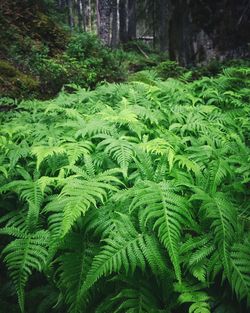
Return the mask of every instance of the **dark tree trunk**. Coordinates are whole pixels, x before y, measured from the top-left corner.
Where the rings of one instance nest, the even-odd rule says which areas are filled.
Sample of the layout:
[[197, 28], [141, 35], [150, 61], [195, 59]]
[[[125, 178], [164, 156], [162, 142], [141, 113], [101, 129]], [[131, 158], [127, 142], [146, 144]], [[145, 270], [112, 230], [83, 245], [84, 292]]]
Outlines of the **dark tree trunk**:
[[200, 63], [206, 63], [214, 59], [220, 59], [249, 57], [249, 48], [248, 44], [250, 41], [249, 28], [250, 30], [250, 4], [249, 0], [220, 0], [216, 1], [206, 0], [171, 0], [173, 8], [173, 13], [171, 18], [169, 34], [170, 36], [170, 44], [169, 48], [170, 58], [177, 61], [183, 65], [190, 65]]
[[58, 0], [58, 5], [59, 9], [64, 9], [65, 8], [67, 4], [67, 0]]
[[156, 43], [158, 47], [159, 47], [161, 51], [166, 52], [169, 50], [169, 27], [171, 12], [171, 1], [169, 0], [157, 0], [156, 5]]
[[117, 46], [118, 42], [118, 2], [117, 0], [113, 0], [112, 3], [112, 34], [111, 45], [113, 48]]
[[69, 25], [71, 29], [72, 31], [74, 27], [74, 23], [73, 8], [73, 4], [72, 0], [67, 0], [68, 12]]
[[120, 37], [120, 41], [123, 43], [127, 42], [128, 38], [127, 25], [127, 1], [125, 0], [120, 0], [119, 5], [119, 23], [120, 29], [119, 33]]
[[156, 18], [156, 0], [153, 0], [152, 3], [152, 25], [153, 41], [153, 46], [155, 50], [156, 47], [156, 43], [157, 39], [156, 34], [157, 23]]
[[113, 0], [98, 0], [97, 3], [97, 19], [99, 15], [98, 32], [100, 37], [104, 44], [108, 45], [110, 44], [110, 26], [111, 6], [111, 1]]
[[169, 50], [170, 58], [177, 61], [183, 65], [188, 65], [194, 63], [193, 39], [193, 25], [191, 19], [191, 14], [189, 6], [189, 0], [172, 0], [174, 9], [173, 8], [173, 13], [172, 18], [170, 24], [170, 35]]
[[79, 31], [81, 31], [85, 30], [85, 22], [84, 9], [85, 3], [84, 5], [85, 0], [77, 0], [77, 5], [78, 21], [78, 25]]
[[136, 0], [128, 0], [128, 40], [131, 40], [136, 39]]

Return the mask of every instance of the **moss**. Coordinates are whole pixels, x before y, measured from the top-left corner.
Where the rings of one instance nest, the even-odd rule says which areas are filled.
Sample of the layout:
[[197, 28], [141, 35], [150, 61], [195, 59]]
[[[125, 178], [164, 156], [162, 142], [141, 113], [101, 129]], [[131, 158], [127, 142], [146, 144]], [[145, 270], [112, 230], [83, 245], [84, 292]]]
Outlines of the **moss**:
[[37, 95], [39, 88], [39, 83], [36, 79], [29, 75], [25, 74], [20, 71], [7, 61], [1, 59], [0, 64], [0, 96], [16, 98], [31, 97]]
[[8, 77], [14, 77], [16, 76], [18, 72], [17, 69], [8, 62], [3, 60], [0, 60], [0, 75], [2, 75]]
[[64, 50], [65, 46], [67, 43], [69, 38], [68, 34], [61, 29], [52, 19], [45, 14], [41, 12], [37, 12], [36, 18], [34, 19], [33, 26], [33, 30], [36, 34], [36, 39], [38, 35], [40, 37], [39, 38], [42, 42], [46, 42], [50, 48], [51, 52], [51, 54], [56, 54], [59, 50]]

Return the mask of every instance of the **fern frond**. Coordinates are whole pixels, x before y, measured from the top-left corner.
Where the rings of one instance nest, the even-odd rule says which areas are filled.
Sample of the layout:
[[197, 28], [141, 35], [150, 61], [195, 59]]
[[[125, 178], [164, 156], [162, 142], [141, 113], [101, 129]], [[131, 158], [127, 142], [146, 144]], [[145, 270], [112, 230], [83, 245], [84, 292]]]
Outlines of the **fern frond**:
[[94, 257], [92, 265], [84, 283], [82, 291], [84, 293], [99, 279], [103, 276], [106, 276], [114, 272], [118, 273], [122, 269], [127, 273], [134, 273], [136, 266], [144, 270], [147, 261], [154, 273], [166, 273], [166, 266], [163, 260], [164, 260], [157, 243], [150, 235], [146, 234], [138, 233], [132, 224], [129, 217], [123, 214], [119, 214], [120, 218], [117, 222], [119, 226], [116, 231], [110, 234], [109, 238], [103, 240], [105, 244], [99, 254]]
[[67, 237], [64, 246], [66, 247], [71, 246], [71, 251], [65, 253], [59, 257], [57, 261], [58, 261], [60, 265], [58, 269], [58, 272], [60, 276], [59, 282], [59, 286], [65, 296], [65, 301], [69, 306], [68, 313], [80, 313], [86, 305], [86, 298], [81, 298], [81, 288], [91, 263], [95, 247], [86, 244], [77, 233], [73, 233]]
[[[96, 206], [98, 201], [103, 203], [107, 196], [109, 191], [116, 191], [118, 190], [116, 186], [111, 183], [120, 184], [120, 181], [112, 174], [118, 171], [114, 170], [112, 171], [108, 171], [88, 179], [81, 179], [73, 177], [69, 177], [65, 179], [65, 185], [62, 190], [59, 196], [54, 199], [47, 205], [46, 212], [58, 212], [54, 217], [52, 224], [59, 230], [59, 236], [63, 237], [67, 234], [72, 227], [75, 222], [80, 216], [85, 214], [90, 207], [92, 205]], [[59, 211], [61, 207], [62, 211]], [[60, 225], [57, 225], [59, 221]]]
[[238, 243], [233, 245], [231, 253], [231, 260], [232, 270], [230, 274], [229, 279], [230, 283], [240, 301], [244, 298], [248, 299], [247, 300], [248, 306], [250, 306], [250, 251], [248, 246], [249, 245], [245, 244]]
[[29, 234], [23, 235], [20, 239], [20, 234], [18, 231], [11, 233], [15, 236], [19, 238], [12, 241], [3, 249], [2, 254], [5, 255], [4, 260], [10, 273], [10, 275], [15, 285], [17, 291], [20, 308], [23, 313], [24, 311], [24, 288], [31, 273], [35, 270], [41, 271], [45, 264], [47, 259], [47, 255], [48, 233], [45, 231], [38, 231], [33, 234]]
[[105, 136], [103, 140], [97, 145], [97, 149], [103, 149], [103, 147], [105, 147], [104, 152], [105, 152], [112, 156], [117, 162], [120, 166], [123, 172], [125, 177], [127, 176], [128, 167], [134, 153], [133, 152], [133, 145], [132, 143], [128, 141], [126, 137], [121, 137], [118, 139], [115, 138], [110, 136]]
[[8, 191], [12, 190], [18, 193], [19, 194], [21, 199], [27, 201], [29, 207], [26, 221], [28, 228], [32, 231], [36, 228], [38, 221], [41, 205], [43, 201], [44, 196], [42, 191], [40, 187], [41, 181], [32, 181], [18, 180], [7, 184], [6, 185], [2, 187], [2, 191]]
[[179, 281], [181, 281], [181, 275], [179, 255], [179, 244], [181, 235], [182, 225], [192, 224], [192, 218], [188, 209], [188, 205], [184, 198], [177, 194], [178, 189], [172, 181], [164, 181], [157, 184], [157, 183], [146, 181], [141, 183], [141, 186], [136, 190], [136, 194], [131, 206], [132, 210], [139, 208], [143, 209], [142, 218], [145, 224], [147, 224], [149, 220], [153, 219], [154, 223], [154, 229], [158, 229], [158, 236], [160, 240], [166, 248], [169, 254], [171, 260], [174, 267], [176, 276]]
[[47, 158], [53, 156], [57, 154], [66, 154], [67, 152], [67, 150], [66, 149], [62, 147], [50, 146], [36, 146], [31, 149], [32, 154], [33, 154], [36, 156], [37, 160], [37, 169], [39, 169], [41, 163]]
[[210, 191], [212, 194], [216, 192], [217, 188], [222, 182], [225, 177], [231, 174], [231, 170], [228, 164], [225, 160], [219, 159], [221, 160], [216, 160], [212, 162], [209, 168], [210, 172], [210, 185], [209, 187]]
[[237, 214], [235, 209], [231, 202], [229, 201], [223, 193], [217, 193], [211, 198], [205, 193], [200, 197], [196, 197], [204, 200], [204, 207], [206, 211], [207, 217], [211, 219], [211, 226], [213, 230], [215, 238], [215, 242], [218, 247], [222, 260], [223, 265], [226, 276], [229, 277], [230, 275], [230, 249], [233, 242], [237, 227]]
[[202, 284], [193, 285], [185, 284], [179, 285], [175, 284], [175, 290], [182, 294], [178, 297], [178, 299], [181, 304], [186, 303], [192, 303], [189, 308], [189, 313], [211, 313], [211, 308], [209, 303], [211, 299], [209, 295], [204, 291], [202, 289], [206, 286], [200, 285]]

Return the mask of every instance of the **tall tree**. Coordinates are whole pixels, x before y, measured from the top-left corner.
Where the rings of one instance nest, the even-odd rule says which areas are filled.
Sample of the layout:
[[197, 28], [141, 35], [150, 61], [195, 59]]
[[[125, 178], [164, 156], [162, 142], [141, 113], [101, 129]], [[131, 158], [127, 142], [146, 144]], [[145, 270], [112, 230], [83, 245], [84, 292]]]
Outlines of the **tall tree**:
[[110, 24], [111, 10], [112, 0], [97, 0], [97, 20], [99, 20], [97, 24], [98, 26], [98, 33], [102, 41], [107, 45], [111, 44], [110, 43]]
[[113, 0], [112, 3], [112, 32], [111, 45], [113, 48], [117, 46], [118, 42], [118, 2], [117, 0]]
[[136, 39], [136, 0], [128, 0], [128, 40], [131, 40]]
[[86, 31], [92, 31], [92, 26], [91, 11], [92, 13], [91, 6], [91, 0], [84, 0], [85, 2], [84, 11], [85, 23]]
[[177, 61], [183, 65], [193, 64], [194, 60], [193, 41], [194, 26], [192, 22], [192, 18], [190, 9], [189, 0], [172, 0], [173, 6], [174, 7], [172, 16], [170, 24], [170, 35], [169, 50], [170, 58]]
[[78, 19], [78, 23], [79, 31], [86, 30], [85, 23], [85, 17], [84, 10], [85, 4], [85, 0], [77, 0], [77, 7]]
[[120, 29], [119, 33], [120, 37], [120, 41], [123, 43], [127, 42], [128, 35], [127, 26], [127, 0], [120, 0], [119, 3], [119, 23]]
[[73, 1], [71, 0], [67, 0], [68, 13], [69, 25], [72, 31], [73, 27], [74, 29], [74, 23], [75, 25], [74, 21], [73, 8]]
[[155, 23], [156, 25], [156, 29], [155, 33], [157, 46], [159, 47], [161, 51], [165, 51], [165, 52], [169, 50], [169, 26], [171, 15], [172, 8], [171, 4], [171, 0], [156, 0], [156, 11], [155, 16], [156, 14], [156, 19]]

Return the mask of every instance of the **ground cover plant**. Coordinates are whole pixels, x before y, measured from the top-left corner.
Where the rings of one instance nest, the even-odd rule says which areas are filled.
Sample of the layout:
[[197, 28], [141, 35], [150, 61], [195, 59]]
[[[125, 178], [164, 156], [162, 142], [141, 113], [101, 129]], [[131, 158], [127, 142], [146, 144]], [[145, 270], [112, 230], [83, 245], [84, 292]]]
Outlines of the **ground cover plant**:
[[188, 84], [188, 75], [182, 75], [179, 80], [170, 78], [163, 82], [150, 72], [144, 72], [143, 77], [125, 84], [106, 84], [91, 92], [77, 87], [74, 94], [60, 93], [56, 99], [45, 101], [32, 100], [19, 103], [14, 111], [1, 113], [0, 146], [1, 259], [1, 307], [4, 312], [52, 312], [141, 313], [156, 312], [223, 313], [247, 312], [250, 302], [250, 241], [249, 222], [250, 148], [249, 68], [243, 67], [226, 68], [217, 78], [203, 78]]

